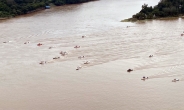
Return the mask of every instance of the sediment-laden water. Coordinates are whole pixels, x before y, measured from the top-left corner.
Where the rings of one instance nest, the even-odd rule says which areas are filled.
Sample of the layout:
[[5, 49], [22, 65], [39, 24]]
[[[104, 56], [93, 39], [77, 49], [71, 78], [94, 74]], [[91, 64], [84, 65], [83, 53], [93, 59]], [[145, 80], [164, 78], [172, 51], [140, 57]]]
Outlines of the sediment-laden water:
[[[184, 65], [184, 36], [180, 36], [184, 31], [184, 19], [178, 18], [163, 20], [153, 20], [134, 23], [124, 23], [119, 21], [130, 17], [141, 9], [142, 4], [147, 3], [154, 6], [159, 0], [142, 1], [124, 0], [101, 0], [99, 1], [91, 2], [80, 4], [57, 7], [18, 17], [12, 19], [4, 20], [0, 22], [0, 75], [0, 109], [5, 110], [171, 110], [176, 109], [180, 110], [184, 109], [183, 105], [184, 101], [183, 95], [184, 73], [183, 75]], [[69, 54], [62, 56], [58, 53], [66, 51]], [[173, 83], [172, 80], [177, 77], [180, 81]], [[141, 80], [142, 76], [150, 77], [144, 81]], [[127, 73], [128, 68], [134, 69], [133, 72]], [[48, 61], [43, 65], [38, 64], [42, 61]], [[80, 70], [76, 70], [77, 66], [82, 66]], [[84, 64], [85, 61], [90, 61], [90, 64]], [[77, 44], [81, 48], [74, 48]], [[79, 60], [78, 56], [85, 56]], [[52, 59], [55, 57], [60, 57], [60, 59]], [[37, 47], [38, 43], [44, 44]], [[154, 55], [150, 59], [149, 55]]]

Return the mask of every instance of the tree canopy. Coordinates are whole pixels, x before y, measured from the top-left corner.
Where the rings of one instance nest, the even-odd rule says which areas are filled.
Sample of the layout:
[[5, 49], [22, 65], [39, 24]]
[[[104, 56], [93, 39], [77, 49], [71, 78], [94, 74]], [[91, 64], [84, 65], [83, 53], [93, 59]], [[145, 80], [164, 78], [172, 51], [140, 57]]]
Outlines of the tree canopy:
[[32, 11], [37, 9], [40, 8], [44, 8], [45, 6], [50, 4], [51, 3], [52, 3], [58, 6], [66, 4], [73, 4], [85, 2], [91, 1], [93, 0], [0, 0], [0, 18], [8, 17], [13, 16], [24, 14], [25, 14]]
[[150, 19], [158, 18], [163, 17], [172, 17], [182, 15], [184, 14], [184, 0], [160, 0], [160, 1], [156, 6], [152, 7], [153, 6], [148, 6], [148, 4], [146, 4], [142, 5], [142, 8], [140, 12], [132, 16], [132, 18], [135, 18], [139, 20]]

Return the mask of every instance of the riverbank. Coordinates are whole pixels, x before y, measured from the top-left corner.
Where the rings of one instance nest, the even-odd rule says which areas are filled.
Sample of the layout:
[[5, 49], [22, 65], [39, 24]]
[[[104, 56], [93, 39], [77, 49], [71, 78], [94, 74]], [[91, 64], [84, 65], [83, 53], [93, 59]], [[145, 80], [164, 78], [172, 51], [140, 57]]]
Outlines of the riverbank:
[[0, 20], [4, 20], [10, 18], [21, 15], [23, 15], [38, 11], [45, 9], [46, 9], [46, 6], [50, 6], [51, 4], [52, 8], [54, 6], [61, 6], [71, 4], [76, 4], [88, 2], [92, 1], [96, 1], [94, 0], [84, 0], [80, 1], [74, 0], [65, 0], [67, 1], [61, 0], [52, 0], [54, 1], [46, 0], [39, 0], [41, 1], [34, 3], [36, 2], [29, 2], [29, 3], [25, 1], [6, 2], [4, 2], [0, 1], [0, 8], [1, 6], [0, 13]]
[[157, 5], [153, 6], [148, 6], [148, 4], [144, 4], [142, 5], [142, 9], [137, 13], [133, 15], [132, 16], [132, 17], [128, 19], [122, 20], [122, 22], [134, 22], [138, 20], [156, 19], [161, 19], [169, 17], [169, 18], [172, 17], [182, 17], [184, 14], [184, 1], [174, 0], [175, 1], [169, 0], [162, 0], [160, 1], [159, 1]]
[[5, 18], [0, 18], [0, 20], [5, 20], [10, 18], [7, 17]]
[[168, 20], [181, 18], [184, 19], [184, 15], [176, 17], [162, 17], [158, 18], [150, 19], [139, 20], [135, 18], [130, 18], [119, 21], [121, 22], [135, 22], [139, 21], [152, 20]]
[[[27, 14], [21, 14], [24, 15], [34, 13], [40, 11], [45, 10], [45, 8], [40, 8], [35, 10], [25, 13]], [[19, 16], [20, 16], [22, 15], [18, 15], [16, 16], [12, 16], [6, 17], [2, 18], [4, 17], [0, 18], [0, 22], [2, 20], [5, 20], [13, 18]]]

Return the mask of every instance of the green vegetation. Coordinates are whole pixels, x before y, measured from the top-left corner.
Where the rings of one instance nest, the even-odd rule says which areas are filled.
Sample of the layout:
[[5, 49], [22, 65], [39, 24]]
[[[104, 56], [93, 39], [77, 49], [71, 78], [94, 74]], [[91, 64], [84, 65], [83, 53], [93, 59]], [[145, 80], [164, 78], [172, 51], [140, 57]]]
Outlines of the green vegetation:
[[148, 4], [146, 4], [142, 5], [142, 8], [140, 12], [132, 16], [132, 18], [126, 19], [131, 22], [133, 17], [135, 22], [135, 19], [138, 20], [153, 19], [167, 17], [175, 17], [180, 16], [184, 14], [184, 0], [160, 0], [160, 1], [157, 6], [151, 7], [153, 6], [148, 6]]
[[33, 11], [37, 9], [42, 8], [44, 9], [46, 5], [50, 5], [48, 4], [52, 3], [58, 6], [66, 4], [73, 4], [85, 2], [92, 1], [90, 0], [0, 0], [0, 18], [12, 17], [15, 16], [28, 13], [29, 12]]

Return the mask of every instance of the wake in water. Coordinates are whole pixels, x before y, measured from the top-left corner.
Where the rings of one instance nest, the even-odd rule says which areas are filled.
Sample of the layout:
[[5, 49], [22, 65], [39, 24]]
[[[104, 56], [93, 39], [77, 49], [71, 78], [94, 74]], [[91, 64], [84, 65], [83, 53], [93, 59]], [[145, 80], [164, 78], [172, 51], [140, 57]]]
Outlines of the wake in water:
[[[183, 60], [182, 56], [184, 52], [184, 47], [183, 42], [175, 33], [173, 36], [166, 33], [158, 32], [153, 32], [156, 30], [151, 29], [146, 32], [142, 31], [146, 28], [137, 25], [126, 28], [115, 28], [111, 30], [87, 35], [77, 36], [76, 35], [64, 37], [64, 36], [60, 37], [59, 35], [63, 32], [59, 30], [47, 30], [40, 33], [33, 34], [26, 37], [17, 37], [17, 38], [12, 46], [17, 44], [17, 46], [21, 45], [20, 46], [17, 51], [26, 50], [34, 50], [26, 53], [32, 55], [33, 55], [35, 59], [39, 59], [41, 64], [45, 65], [46, 64], [58, 63], [66, 61], [76, 61], [81, 60], [79, 65], [83, 68], [85, 68], [110, 62], [118, 60], [125, 60], [123, 61], [131, 60], [132, 65], [135, 65], [131, 68], [135, 71], [140, 71], [148, 69], [152, 69], [167, 68], [163, 71], [171, 71], [167, 69], [171, 67], [174, 71], [173, 66], [177, 71], [176, 67], [184, 65], [184, 63], [178, 63], [178, 61]], [[164, 74], [160, 74], [150, 75], [150, 79], [154, 78], [169, 77], [176, 74], [171, 73], [173, 72], [165, 72]], [[24, 41], [27, 41], [23, 43], [30, 45], [24, 46], [19, 43]], [[22, 57], [27, 56], [26, 54], [22, 54]], [[52, 36], [52, 38], [48, 37], [48, 36]], [[153, 55], [150, 58], [149, 55]], [[42, 36], [47, 36], [46, 38]], [[88, 61], [91, 63], [86, 63]], [[33, 39], [38, 38], [35, 40]], [[181, 45], [174, 45], [179, 44]]]

